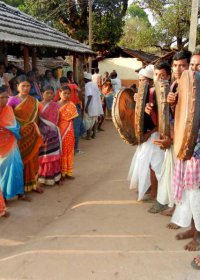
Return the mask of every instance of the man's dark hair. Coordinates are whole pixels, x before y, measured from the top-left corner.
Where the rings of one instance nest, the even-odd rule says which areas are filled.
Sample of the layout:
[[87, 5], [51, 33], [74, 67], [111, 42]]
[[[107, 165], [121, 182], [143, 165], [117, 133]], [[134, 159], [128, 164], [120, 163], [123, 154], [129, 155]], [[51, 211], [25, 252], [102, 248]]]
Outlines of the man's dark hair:
[[173, 56], [173, 61], [176, 61], [186, 59], [189, 65], [191, 57], [191, 52], [189, 51], [185, 51], [183, 50], [178, 52]]
[[135, 89], [137, 89], [137, 85], [135, 83], [131, 85], [130, 88]]
[[117, 78], [117, 73], [114, 69], [113, 73], [112, 71], [110, 75], [111, 79], [113, 79]]
[[154, 65], [154, 70], [157, 70], [155, 69], [159, 70], [164, 69], [168, 75], [171, 75], [171, 67], [168, 62], [164, 61], [161, 61], [157, 63]]
[[68, 77], [73, 74], [73, 70], [72, 72], [71, 70], [67, 72], [67, 77]]
[[95, 68], [95, 73], [98, 74], [99, 72], [99, 68]]
[[45, 71], [45, 75], [46, 77], [48, 73], [52, 73], [52, 71], [48, 69]]
[[60, 83], [67, 83], [68, 81], [67, 77], [61, 77], [60, 79]]

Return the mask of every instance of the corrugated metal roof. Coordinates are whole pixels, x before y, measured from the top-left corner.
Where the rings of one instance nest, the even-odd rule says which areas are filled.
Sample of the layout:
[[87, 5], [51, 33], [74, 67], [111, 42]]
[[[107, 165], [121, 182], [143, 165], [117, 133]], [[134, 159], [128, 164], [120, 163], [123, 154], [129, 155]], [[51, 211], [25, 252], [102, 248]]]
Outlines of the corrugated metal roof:
[[40, 47], [48, 47], [68, 50], [68, 51], [76, 53], [95, 54], [90, 48], [90, 47], [75, 40], [69, 37], [65, 34], [60, 32], [44, 23], [37, 20], [31, 16], [24, 13], [15, 8], [8, 5], [0, 1], [0, 41], [12, 43], [19, 43], [31, 46]]

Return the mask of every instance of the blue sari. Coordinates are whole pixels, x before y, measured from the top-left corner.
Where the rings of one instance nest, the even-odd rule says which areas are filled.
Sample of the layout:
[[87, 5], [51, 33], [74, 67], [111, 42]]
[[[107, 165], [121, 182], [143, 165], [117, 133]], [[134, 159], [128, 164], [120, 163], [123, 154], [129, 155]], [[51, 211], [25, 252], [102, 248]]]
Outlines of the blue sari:
[[0, 185], [4, 198], [8, 199], [17, 196], [15, 195], [20, 195], [24, 194], [24, 189], [23, 168], [23, 164], [19, 150], [17, 144], [17, 140], [20, 139], [20, 127], [15, 118], [11, 106], [5, 106], [2, 111], [0, 115], [1, 122], [0, 123], [0, 137], [1, 141], [0, 146]]

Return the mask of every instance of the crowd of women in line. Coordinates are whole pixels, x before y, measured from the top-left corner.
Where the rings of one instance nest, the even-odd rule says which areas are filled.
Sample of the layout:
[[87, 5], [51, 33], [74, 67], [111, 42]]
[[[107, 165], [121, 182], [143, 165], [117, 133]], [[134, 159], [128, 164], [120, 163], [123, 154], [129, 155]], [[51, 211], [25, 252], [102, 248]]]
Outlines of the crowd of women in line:
[[[62, 184], [64, 180], [70, 180], [74, 179], [73, 172], [73, 167], [74, 155], [80, 152], [78, 148], [80, 136], [85, 132], [82, 117], [82, 103], [81, 92], [77, 84], [73, 81], [72, 72], [68, 73], [68, 77], [62, 77], [58, 79], [52, 78], [52, 71], [48, 70], [41, 86], [40, 81], [37, 80], [37, 74], [35, 70], [28, 72], [27, 75], [14, 73], [5, 73], [5, 67], [2, 63], [0, 66], [0, 128], [0, 184], [0, 216], [7, 217], [9, 214], [6, 209], [5, 200], [9, 200], [17, 196], [19, 200], [31, 201], [30, 196], [27, 196], [27, 192], [35, 191], [42, 194], [45, 185], [52, 186], [56, 184]], [[15, 89], [12, 83], [13, 78], [15, 81]], [[9, 79], [9, 75], [15, 76]]]

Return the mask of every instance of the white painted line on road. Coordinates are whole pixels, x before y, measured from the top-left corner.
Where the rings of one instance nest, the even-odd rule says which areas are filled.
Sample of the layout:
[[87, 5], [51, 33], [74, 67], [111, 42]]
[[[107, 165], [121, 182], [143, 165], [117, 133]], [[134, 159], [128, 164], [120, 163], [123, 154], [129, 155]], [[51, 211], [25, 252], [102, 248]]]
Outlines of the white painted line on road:
[[129, 251], [109, 250], [105, 251], [103, 250], [31, 250], [33, 251], [28, 251], [24, 252], [14, 255], [0, 259], [0, 262], [3, 262], [28, 255], [33, 255], [35, 258], [35, 254], [46, 254], [69, 255], [103, 255], [122, 254], [169, 254], [183, 254], [183, 253], [192, 255], [191, 254], [191, 252], [183, 250], [179, 250], [175, 251], [173, 250], [163, 251], [159, 250], [155, 250], [145, 251], [147, 250], [139, 251], [135, 250], [133, 251]]
[[135, 200], [117, 200], [115, 201], [89, 201], [78, 204], [73, 206], [71, 209], [75, 209], [83, 206], [96, 205], [130, 205], [139, 204], [143, 203]]
[[137, 234], [133, 234], [131, 235], [58, 235], [48, 236], [44, 237], [47, 239], [56, 238], [150, 238], [154, 236], [155, 235], [148, 235], [140, 234], [142, 235]]
[[25, 244], [24, 243], [24, 242], [12, 240], [6, 239], [0, 239], [0, 246], [17, 246]]
[[109, 181], [116, 182], [128, 182], [127, 179], [113, 179], [115, 180], [111, 180]]

